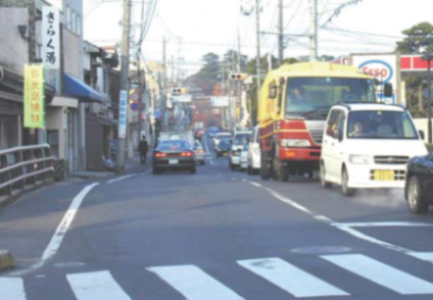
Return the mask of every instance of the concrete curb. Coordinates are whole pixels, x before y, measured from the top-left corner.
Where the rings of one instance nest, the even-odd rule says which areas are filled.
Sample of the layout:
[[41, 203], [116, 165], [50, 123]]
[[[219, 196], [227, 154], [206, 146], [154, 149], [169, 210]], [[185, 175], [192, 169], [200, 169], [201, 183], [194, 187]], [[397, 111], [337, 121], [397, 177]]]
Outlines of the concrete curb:
[[15, 263], [14, 259], [12, 255], [9, 251], [5, 250], [0, 250], [0, 271], [2, 271], [10, 269], [15, 267]]

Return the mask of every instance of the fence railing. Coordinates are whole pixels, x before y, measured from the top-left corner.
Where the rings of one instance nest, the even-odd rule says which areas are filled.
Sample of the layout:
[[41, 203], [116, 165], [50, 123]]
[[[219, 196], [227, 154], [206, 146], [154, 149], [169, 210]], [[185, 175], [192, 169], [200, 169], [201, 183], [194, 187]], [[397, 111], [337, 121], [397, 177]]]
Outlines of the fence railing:
[[51, 155], [50, 146], [47, 144], [40, 144], [42, 145], [26, 146], [13, 148], [0, 151], [0, 195], [12, 195], [14, 190], [21, 190], [30, 185], [36, 185], [39, 183], [52, 179], [54, 174], [54, 169], [53, 158]]

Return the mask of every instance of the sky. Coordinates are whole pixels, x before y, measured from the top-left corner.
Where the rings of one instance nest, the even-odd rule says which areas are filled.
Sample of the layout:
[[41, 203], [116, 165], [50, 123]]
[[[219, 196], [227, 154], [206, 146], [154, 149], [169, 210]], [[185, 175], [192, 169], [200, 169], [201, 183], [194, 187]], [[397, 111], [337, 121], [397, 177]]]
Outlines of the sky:
[[[188, 75], [195, 73], [201, 66], [201, 57], [209, 51], [222, 55], [230, 49], [236, 49], [238, 32], [240, 36], [241, 52], [254, 59], [256, 52], [256, 31], [255, 12], [248, 16], [240, 14], [241, 6], [248, 12], [254, 6], [255, 0], [144, 0], [148, 30], [142, 45], [143, 54], [146, 60], [162, 61], [162, 39], [167, 38], [167, 57], [169, 64], [173, 66], [172, 59]], [[327, 24], [319, 30], [319, 55], [327, 55], [340, 56], [352, 53], [373, 52], [389, 52], [395, 50], [395, 42], [403, 38], [402, 31], [420, 22], [433, 22], [433, 0], [362, 0], [353, 5], [344, 8], [327, 23], [329, 19], [343, 3], [357, 2], [353, 0], [318, 0], [319, 25]], [[122, 0], [84, 0], [84, 38], [100, 46], [107, 45], [120, 44], [121, 38]], [[285, 34], [309, 34], [311, 21], [311, 0], [283, 0]], [[260, 24], [262, 32], [276, 33], [277, 29], [277, 10], [278, 0], [261, 0]], [[309, 38], [295, 38], [289, 35], [284, 57], [294, 57], [309, 55]], [[277, 56], [277, 35], [261, 33], [261, 55], [269, 53]], [[141, 23], [141, 0], [133, 0], [133, 38], [137, 43], [139, 39], [139, 27]], [[157, 6], [152, 14], [153, 5]]]

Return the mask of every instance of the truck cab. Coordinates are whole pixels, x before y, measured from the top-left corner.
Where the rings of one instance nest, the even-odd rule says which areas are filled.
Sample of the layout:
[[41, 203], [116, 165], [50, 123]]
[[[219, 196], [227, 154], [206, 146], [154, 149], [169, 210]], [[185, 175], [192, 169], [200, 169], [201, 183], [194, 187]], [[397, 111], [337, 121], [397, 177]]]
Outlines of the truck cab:
[[353, 67], [321, 62], [312, 62], [287, 65], [283, 66], [277, 70], [271, 71], [267, 76], [260, 92], [258, 119], [260, 126], [261, 162], [261, 176], [264, 181], [271, 178], [282, 181], [287, 181], [290, 175], [303, 175], [307, 174], [312, 178], [315, 170], [319, 170], [323, 132], [330, 107], [337, 103], [350, 103], [355, 102], [376, 103], [375, 89], [373, 77], [362, 73], [357, 69]]

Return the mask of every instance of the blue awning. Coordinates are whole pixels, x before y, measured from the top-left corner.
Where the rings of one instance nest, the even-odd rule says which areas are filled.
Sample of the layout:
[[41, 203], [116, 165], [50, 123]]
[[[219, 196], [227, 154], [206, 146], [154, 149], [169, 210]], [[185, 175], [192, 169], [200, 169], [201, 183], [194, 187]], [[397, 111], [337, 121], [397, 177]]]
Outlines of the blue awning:
[[91, 102], [103, 102], [107, 101], [107, 97], [95, 90], [84, 82], [68, 74], [64, 74], [65, 86], [65, 91], [66, 95], [75, 98], [77, 98], [82, 101]]

